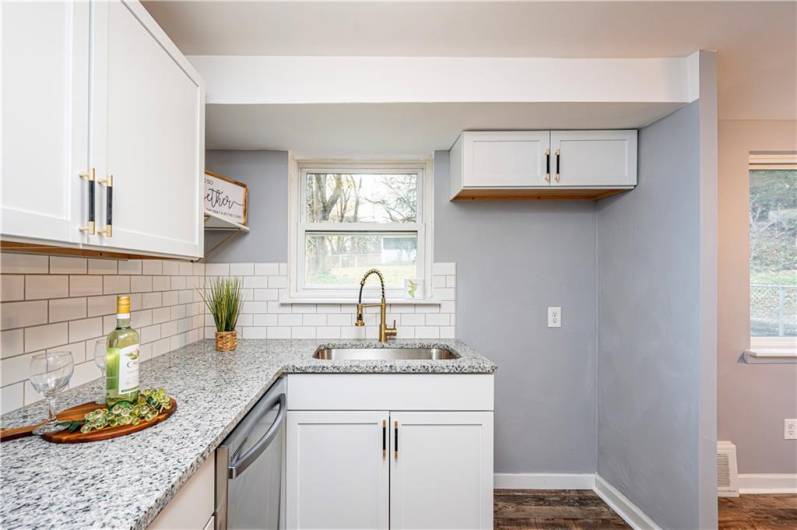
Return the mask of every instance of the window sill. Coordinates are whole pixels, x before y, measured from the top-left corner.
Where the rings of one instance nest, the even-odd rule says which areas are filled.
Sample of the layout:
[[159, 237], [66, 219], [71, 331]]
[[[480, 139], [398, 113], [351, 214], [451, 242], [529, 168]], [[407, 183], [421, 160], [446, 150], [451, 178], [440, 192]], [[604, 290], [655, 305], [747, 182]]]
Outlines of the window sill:
[[[326, 298], [322, 297], [312, 298], [290, 297], [292, 298], [281, 298], [279, 301], [280, 305], [308, 304], [323, 305], [355, 305], [358, 300], [351, 298]], [[432, 299], [417, 299], [395, 298], [393, 299], [387, 298], [387, 306], [396, 305], [420, 305], [437, 306], [441, 305], [442, 300]], [[365, 303], [379, 303], [379, 300], [373, 299], [362, 300]]]
[[797, 349], [791, 348], [754, 348], [756, 349], [746, 350], [743, 354], [744, 361], [751, 364], [760, 363], [784, 363], [788, 364], [797, 363]]

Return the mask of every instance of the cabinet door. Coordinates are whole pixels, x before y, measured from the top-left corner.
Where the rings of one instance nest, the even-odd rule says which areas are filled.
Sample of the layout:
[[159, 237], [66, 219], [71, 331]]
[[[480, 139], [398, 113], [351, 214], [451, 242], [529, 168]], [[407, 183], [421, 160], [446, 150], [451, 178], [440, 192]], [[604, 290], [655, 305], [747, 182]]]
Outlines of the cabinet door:
[[546, 153], [549, 149], [550, 135], [548, 131], [503, 131], [499, 132], [464, 132], [464, 172], [463, 187], [510, 188], [540, 186], [547, 186], [546, 173]]
[[81, 207], [87, 207], [80, 191], [88, 191], [78, 175], [88, 169], [88, 124], [90, 8], [86, 2], [2, 2], [0, 6], [2, 25], [2, 119], [1, 184], [0, 199], [2, 223], [0, 230], [4, 238], [30, 238], [42, 243], [80, 243]]
[[458, 529], [491, 529], [493, 516], [493, 467], [492, 412], [391, 412], [391, 489], [390, 522], [391, 529], [445, 528]]
[[287, 418], [287, 471], [286, 475], [287, 507], [287, 525], [288, 529], [303, 528], [352, 529], [363, 528], [376, 529], [388, 527], [389, 465], [386, 444], [383, 452], [383, 422], [387, 422], [388, 412], [289, 411]]
[[637, 159], [637, 131], [633, 130], [616, 131], [552, 131], [551, 136], [551, 150], [553, 154], [552, 185], [562, 187], [612, 187], [636, 185]]
[[[102, 246], [132, 251], [158, 253], [189, 257], [201, 257], [203, 244], [202, 209], [202, 177], [204, 162], [204, 95], [201, 80], [188, 62], [138, 2], [114, 0], [95, 4], [95, 75], [97, 87], [94, 94], [95, 126], [92, 155], [103, 178], [112, 174], [112, 234], [102, 238]], [[101, 200], [104, 208], [108, 197], [106, 188], [102, 188]]]

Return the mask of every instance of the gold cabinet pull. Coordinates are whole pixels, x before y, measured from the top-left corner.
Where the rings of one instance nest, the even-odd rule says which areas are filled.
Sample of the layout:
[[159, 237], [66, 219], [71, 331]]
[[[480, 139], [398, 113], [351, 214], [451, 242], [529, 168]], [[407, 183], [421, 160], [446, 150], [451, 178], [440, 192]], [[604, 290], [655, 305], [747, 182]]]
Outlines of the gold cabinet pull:
[[555, 155], [556, 159], [555, 180], [556, 182], [560, 182], [560, 150], [556, 149]]
[[87, 223], [78, 229], [82, 232], [91, 235], [95, 235], [95, 184], [96, 180], [95, 175], [95, 168], [90, 168], [90, 170], [79, 173], [80, 179], [86, 181], [88, 185], [87, 191], [88, 201], [87, 203], [88, 215]]
[[109, 174], [105, 179], [99, 179], [97, 182], [106, 188], [106, 207], [105, 214], [106, 212], [105, 226], [97, 231], [99, 234], [110, 239], [112, 236], [113, 214], [113, 175]]
[[382, 422], [382, 452], [383, 460], [385, 460], [387, 456], [387, 420], [383, 419]]
[[394, 421], [394, 459], [396, 460], [398, 459], [399, 451], [399, 426], [398, 421]]

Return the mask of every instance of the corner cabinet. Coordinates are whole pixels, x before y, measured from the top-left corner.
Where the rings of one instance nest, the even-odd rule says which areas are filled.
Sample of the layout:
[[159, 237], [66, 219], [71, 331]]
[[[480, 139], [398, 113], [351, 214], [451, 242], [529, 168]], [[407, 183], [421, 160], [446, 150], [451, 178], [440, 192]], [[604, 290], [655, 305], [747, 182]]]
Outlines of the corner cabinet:
[[451, 148], [451, 200], [513, 198], [596, 199], [634, 188], [637, 183], [637, 130], [610, 130], [602, 131], [464, 131]]
[[3, 99], [2, 126], [9, 134], [3, 135], [2, 187], [0, 236], [5, 241], [37, 246], [78, 247], [87, 250], [196, 259], [203, 255], [202, 196], [204, 161], [204, 85], [199, 76], [138, 1], [83, 2], [2, 4]]
[[491, 529], [493, 522], [493, 375], [403, 374], [300, 374], [288, 376], [287, 455], [286, 461], [287, 529], [317, 528], [338, 529], [365, 528], [387, 529], [447, 528], [454, 529]]

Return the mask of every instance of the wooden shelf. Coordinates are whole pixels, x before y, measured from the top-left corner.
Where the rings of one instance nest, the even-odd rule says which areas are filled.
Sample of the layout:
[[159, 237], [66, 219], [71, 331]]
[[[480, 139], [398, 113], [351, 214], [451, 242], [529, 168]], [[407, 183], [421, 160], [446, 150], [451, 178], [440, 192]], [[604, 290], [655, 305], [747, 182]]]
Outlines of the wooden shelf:
[[234, 231], [249, 232], [249, 227], [241, 224], [230, 221], [216, 214], [209, 212], [204, 212], [204, 228], [208, 231]]

